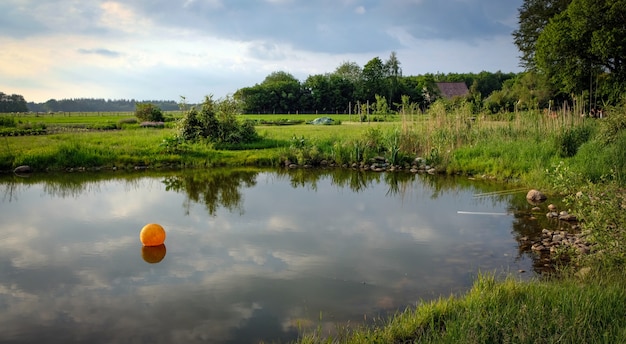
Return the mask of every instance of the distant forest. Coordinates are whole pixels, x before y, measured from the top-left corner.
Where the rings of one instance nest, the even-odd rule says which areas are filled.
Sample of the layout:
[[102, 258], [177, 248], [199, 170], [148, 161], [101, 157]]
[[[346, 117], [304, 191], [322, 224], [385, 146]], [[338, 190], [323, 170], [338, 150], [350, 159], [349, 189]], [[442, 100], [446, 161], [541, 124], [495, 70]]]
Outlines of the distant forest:
[[148, 100], [138, 101], [134, 99], [127, 100], [122, 98], [118, 100], [89, 98], [79, 98], [77, 99], [67, 99], [57, 100], [51, 99], [43, 103], [38, 103], [30, 102], [26, 103], [27, 111], [36, 112], [130, 112], [135, 111], [137, 103], [150, 103], [158, 107], [164, 111], [171, 111], [180, 109], [178, 103], [172, 100]]

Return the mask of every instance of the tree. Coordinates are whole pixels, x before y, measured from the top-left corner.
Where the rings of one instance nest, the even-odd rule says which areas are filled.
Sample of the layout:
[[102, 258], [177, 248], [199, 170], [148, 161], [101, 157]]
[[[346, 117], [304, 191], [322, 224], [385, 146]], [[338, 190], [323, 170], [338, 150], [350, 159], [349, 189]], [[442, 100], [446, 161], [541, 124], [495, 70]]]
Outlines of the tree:
[[361, 81], [362, 74], [362, 70], [360, 66], [356, 62], [352, 62], [346, 61], [337, 67], [333, 74], [340, 76], [345, 79], [350, 81], [355, 84]]
[[164, 117], [162, 112], [160, 108], [150, 103], [137, 103], [136, 106], [135, 115], [140, 121], [159, 122], [164, 121]]
[[270, 73], [263, 82], [252, 87], [249, 87], [238, 90], [233, 97], [238, 101], [242, 102], [243, 111], [251, 113], [257, 112], [260, 113], [287, 113], [296, 112], [300, 109], [301, 85], [299, 81], [289, 73], [281, 71]]
[[363, 89], [362, 100], [366, 101], [375, 102], [375, 94], [384, 94], [386, 90], [384, 85], [385, 75], [385, 65], [379, 57], [375, 57], [366, 63], [363, 69], [362, 76]]
[[514, 42], [522, 54], [520, 58], [522, 66], [528, 69], [533, 69], [535, 66], [535, 59], [536, 43], [541, 33], [548, 23], [553, 17], [567, 9], [572, 0], [525, 0], [521, 8], [519, 8], [519, 28], [513, 32]]
[[212, 95], [206, 96], [199, 114], [195, 107], [184, 113], [178, 124], [178, 136], [185, 140], [194, 141], [204, 139], [214, 143], [223, 143], [234, 144], [247, 143], [257, 141], [259, 137], [252, 123], [248, 121], [244, 122], [240, 122], [236, 116], [239, 112], [239, 106], [238, 102], [235, 98], [228, 96], [218, 101], [213, 100]]
[[401, 101], [399, 90], [399, 79], [402, 75], [402, 70], [399, 65], [401, 64], [397, 58], [397, 55], [395, 51], [392, 51], [388, 59], [385, 63], [385, 72], [387, 80], [388, 96], [389, 102], [393, 103], [397, 103]]
[[10, 95], [0, 92], [0, 113], [26, 112], [28, 111], [27, 104], [23, 96], [15, 94]]
[[626, 15], [626, 0], [573, 0], [566, 10], [554, 16], [546, 26], [537, 39], [535, 57], [536, 65], [561, 92], [568, 94], [579, 94], [586, 90], [591, 92], [590, 88], [597, 77], [602, 74], [608, 74], [607, 82], [611, 84], [616, 93], [620, 93], [626, 83]]

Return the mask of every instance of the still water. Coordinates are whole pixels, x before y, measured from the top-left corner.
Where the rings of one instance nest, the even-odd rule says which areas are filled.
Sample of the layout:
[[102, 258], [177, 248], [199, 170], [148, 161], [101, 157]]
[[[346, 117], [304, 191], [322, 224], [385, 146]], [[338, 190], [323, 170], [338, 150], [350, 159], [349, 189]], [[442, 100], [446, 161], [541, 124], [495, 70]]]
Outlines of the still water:
[[[0, 177], [0, 342], [25, 343], [151, 343], [198, 342], [221, 343], [285, 342], [298, 338], [299, 329], [335, 329], [337, 324], [356, 323], [385, 316], [423, 301], [466, 291], [479, 271], [512, 274], [518, 278], [534, 277], [532, 254], [522, 251], [516, 238], [538, 232], [544, 224], [529, 219], [525, 192], [500, 193], [507, 186], [470, 180], [396, 173], [367, 173], [352, 171], [276, 171], [227, 169], [201, 172], [118, 173], [12, 176]], [[142, 248], [138, 233], [146, 223], [159, 223], [168, 231], [165, 246], [151, 251]]]

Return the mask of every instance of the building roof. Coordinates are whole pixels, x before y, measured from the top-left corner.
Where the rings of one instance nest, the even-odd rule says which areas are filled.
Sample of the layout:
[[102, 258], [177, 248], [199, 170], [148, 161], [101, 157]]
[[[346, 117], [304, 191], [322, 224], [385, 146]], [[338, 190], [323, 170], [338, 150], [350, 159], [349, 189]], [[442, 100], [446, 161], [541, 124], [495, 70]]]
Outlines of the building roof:
[[469, 90], [464, 82], [437, 82], [436, 84], [440, 92], [442, 97], [449, 99], [456, 97], [460, 97], [465, 96], [469, 94]]

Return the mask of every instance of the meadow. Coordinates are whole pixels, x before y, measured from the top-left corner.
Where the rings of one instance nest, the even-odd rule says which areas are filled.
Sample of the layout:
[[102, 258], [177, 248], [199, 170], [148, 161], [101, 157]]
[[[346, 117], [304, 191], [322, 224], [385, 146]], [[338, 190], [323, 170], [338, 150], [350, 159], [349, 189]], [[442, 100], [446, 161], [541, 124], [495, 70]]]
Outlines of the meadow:
[[493, 179], [523, 187], [541, 189], [564, 200], [570, 212], [578, 215], [587, 240], [594, 243], [594, 253], [583, 256], [574, 255], [568, 264], [560, 268], [558, 276], [526, 283], [485, 275], [477, 276], [474, 288], [466, 294], [419, 305], [389, 319], [380, 319], [378, 326], [366, 328], [341, 328], [338, 335], [330, 336], [322, 330], [302, 335], [302, 343], [447, 342], [481, 343], [490, 342], [538, 343], [620, 342], [626, 340], [626, 322], [625, 318], [626, 284], [622, 271], [626, 258], [624, 246], [626, 162], [626, 106], [609, 109], [607, 118], [600, 120], [583, 116], [579, 109], [568, 109], [549, 114], [539, 110], [496, 114], [475, 114], [466, 106], [451, 108], [436, 102], [426, 113], [390, 115], [361, 123], [355, 115], [323, 115], [335, 119], [336, 125], [304, 125], [322, 114], [240, 115], [243, 119], [254, 120], [261, 140], [248, 144], [222, 145], [206, 142], [184, 142], [176, 137], [176, 122], [181, 113], [168, 113], [163, 127], [143, 127], [133, 119], [132, 113], [104, 114], [0, 115], [5, 133], [12, 128], [54, 128], [48, 133], [5, 135], [0, 138], [0, 170], [9, 171], [20, 165], [27, 165], [38, 171], [89, 169], [178, 168], [204, 168], [214, 166], [284, 166], [286, 161], [302, 166], [322, 166], [330, 163], [345, 167], [362, 166], [377, 157], [383, 157], [392, 165], [406, 171], [420, 159], [441, 173], [465, 175], [469, 177]]

